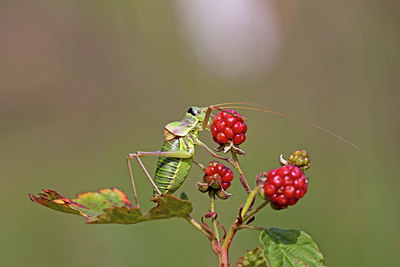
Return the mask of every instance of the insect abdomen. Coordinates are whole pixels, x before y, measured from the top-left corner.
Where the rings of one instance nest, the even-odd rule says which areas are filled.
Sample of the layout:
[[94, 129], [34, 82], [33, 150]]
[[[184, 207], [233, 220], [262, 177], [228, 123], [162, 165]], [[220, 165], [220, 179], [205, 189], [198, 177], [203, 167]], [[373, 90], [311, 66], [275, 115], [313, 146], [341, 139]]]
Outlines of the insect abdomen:
[[[154, 181], [156, 185], [162, 194], [171, 194], [177, 190], [181, 186], [188, 174], [190, 170], [193, 161], [193, 157], [189, 158], [175, 158], [167, 157], [161, 156], [163, 157], [159, 157], [156, 171]], [[169, 151], [186, 150], [183, 141], [179, 138], [173, 140], [165, 142], [164, 143], [160, 151]], [[155, 195], [156, 193], [154, 190], [153, 192]]]

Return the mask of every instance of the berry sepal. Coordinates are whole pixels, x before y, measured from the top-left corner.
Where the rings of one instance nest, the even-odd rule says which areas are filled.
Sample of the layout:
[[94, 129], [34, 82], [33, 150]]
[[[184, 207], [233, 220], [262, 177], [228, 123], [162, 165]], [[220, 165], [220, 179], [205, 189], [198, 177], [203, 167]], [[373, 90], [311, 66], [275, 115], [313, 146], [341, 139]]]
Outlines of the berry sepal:
[[228, 142], [220, 145], [217, 149], [216, 147], [215, 150], [216, 152], [220, 152], [227, 153], [232, 150], [237, 154], [241, 155], [245, 155], [245, 152], [241, 149], [240, 149], [238, 145], [234, 144], [235, 143], [231, 140], [228, 140]]
[[218, 189], [215, 193], [215, 194], [218, 198], [223, 200], [227, 199], [231, 196], [233, 195], [228, 193], [223, 189], [219, 190]]
[[256, 179], [256, 185], [258, 188], [258, 193], [261, 199], [265, 200], [266, 201], [270, 202], [270, 199], [267, 197], [266, 196], [264, 189], [264, 183], [266, 182], [267, 178], [267, 173], [265, 172], [261, 172], [257, 174]]
[[199, 191], [203, 193], [210, 192], [214, 191], [213, 192], [217, 197], [223, 200], [228, 199], [232, 194], [227, 193], [222, 187], [221, 183], [217, 182], [213, 182], [212, 184], [197, 182], [196, 185]]
[[203, 193], [206, 193], [207, 192], [209, 188], [209, 184], [207, 183], [196, 182], [196, 185], [199, 191]]

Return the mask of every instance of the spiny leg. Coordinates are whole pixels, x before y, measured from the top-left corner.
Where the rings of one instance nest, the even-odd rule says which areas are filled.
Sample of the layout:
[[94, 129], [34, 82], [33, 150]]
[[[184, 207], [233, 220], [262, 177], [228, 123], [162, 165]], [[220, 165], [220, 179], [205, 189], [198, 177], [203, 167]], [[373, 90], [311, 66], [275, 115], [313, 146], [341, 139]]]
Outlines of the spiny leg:
[[199, 140], [195, 140], [195, 143], [203, 147], [213, 155], [214, 157], [225, 160], [234, 166], [234, 168], [238, 169], [240, 176], [240, 181], [242, 184], [248, 195], [250, 192], [251, 191], [244, 174], [242, 170], [239, 162], [237, 158], [236, 153], [232, 152], [232, 153], [234, 161], [233, 163], [229, 158], [220, 157], [215, 153], [206, 145]]
[[139, 151], [134, 154], [128, 154], [127, 159], [128, 164], [128, 168], [132, 184], [133, 190], [134, 190], [135, 198], [137, 206], [138, 206], [138, 202], [136, 193], [136, 189], [135, 189], [133, 177], [132, 170], [130, 163], [130, 159], [135, 158], [138, 162], [143, 171], [158, 194], [161, 195], [161, 193], [160, 191], [149, 174], [147, 170], [144, 165], [140, 159], [141, 156], [145, 156], [156, 155], [158, 154], [156, 153], [160, 151], [154, 152], [139, 152]]
[[128, 154], [127, 159], [128, 168], [134, 194], [136, 203], [136, 207], [140, 208], [139, 207], [136, 188], [135, 187], [130, 159], [135, 158], [138, 162], [140, 166], [152, 185], [157, 193], [157, 194], [162, 195], [160, 191], [151, 177], [148, 172], [144, 165], [140, 159], [140, 157], [145, 156], [163, 156], [167, 157], [184, 158], [189, 158], [193, 156], [194, 152], [194, 150], [190, 149], [187, 151], [183, 150], [173, 151], [161, 151], [147, 152], [137, 151], [137, 152], [133, 154], [133, 153]]
[[132, 171], [131, 165], [130, 161], [131, 157], [129, 157], [129, 154], [126, 159], [127, 160], [127, 164], [129, 173], [132, 186], [134, 194], [136, 205], [137, 208], [140, 208], [139, 204], [136, 190], [134, 181]]
[[147, 177], [157, 193], [161, 196], [161, 193], [148, 172], [146, 168], [140, 159], [141, 156], [161, 156], [159, 155], [164, 154], [166, 153], [160, 151], [150, 152], [140, 152], [138, 151], [134, 154], [128, 154], [127, 159], [128, 168], [131, 181], [133, 190], [134, 191], [135, 199], [137, 207], [139, 207], [136, 190], [134, 182], [132, 170], [130, 162], [130, 159], [134, 158], [138, 161], [139, 165]]
[[194, 163], [198, 166], [199, 166], [205, 173], [206, 169], [203, 164], [200, 163], [195, 161], [194, 159], [193, 162]]
[[205, 144], [198, 139], [196, 139], [195, 142], [195, 144], [201, 146], [207, 150], [212, 156], [218, 159], [224, 160], [231, 164], [232, 165], [236, 168], [236, 167], [235, 163], [228, 158], [227, 157], [223, 157], [218, 155], [213, 151]]

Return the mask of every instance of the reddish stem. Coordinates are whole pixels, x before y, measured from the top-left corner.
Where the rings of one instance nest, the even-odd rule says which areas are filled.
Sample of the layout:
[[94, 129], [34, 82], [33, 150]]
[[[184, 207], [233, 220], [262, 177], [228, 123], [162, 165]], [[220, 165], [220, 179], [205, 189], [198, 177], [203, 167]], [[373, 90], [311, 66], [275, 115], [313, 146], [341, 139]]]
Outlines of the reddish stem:
[[245, 190], [247, 194], [250, 194], [251, 191], [244, 174], [242, 170], [239, 162], [237, 156], [236, 152], [232, 149], [231, 151], [232, 155], [232, 157], [236, 165], [236, 167], [240, 175], [240, 181]]

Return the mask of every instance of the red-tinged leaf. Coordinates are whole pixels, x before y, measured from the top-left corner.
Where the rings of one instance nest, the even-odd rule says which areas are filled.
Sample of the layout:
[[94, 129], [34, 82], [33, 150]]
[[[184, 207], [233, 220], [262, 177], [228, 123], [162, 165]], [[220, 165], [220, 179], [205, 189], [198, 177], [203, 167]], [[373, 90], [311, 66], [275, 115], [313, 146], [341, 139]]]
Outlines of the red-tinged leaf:
[[79, 214], [79, 211], [78, 211], [67, 206], [61, 205], [54, 202], [55, 200], [64, 199], [64, 197], [60, 195], [56, 192], [52, 190], [42, 190], [46, 193], [39, 193], [39, 197], [37, 197], [31, 194], [29, 194], [30, 199], [35, 202], [46, 207], [48, 207], [55, 210], [68, 213]]
[[76, 199], [71, 199], [65, 198], [54, 191], [50, 190], [44, 190], [45, 193], [39, 194], [39, 197], [29, 194], [32, 201], [55, 210], [70, 213], [82, 215], [88, 219], [87, 223], [100, 223], [133, 224], [146, 221], [176, 217], [184, 217], [190, 214], [193, 210], [191, 202], [184, 200], [178, 199], [170, 195], [164, 195], [152, 198], [152, 201], [157, 203], [158, 205], [147, 212], [144, 215], [139, 208], [132, 207], [131, 203], [127, 198], [125, 193], [115, 188], [107, 189], [101, 189], [97, 192], [89, 192], [78, 194]]

